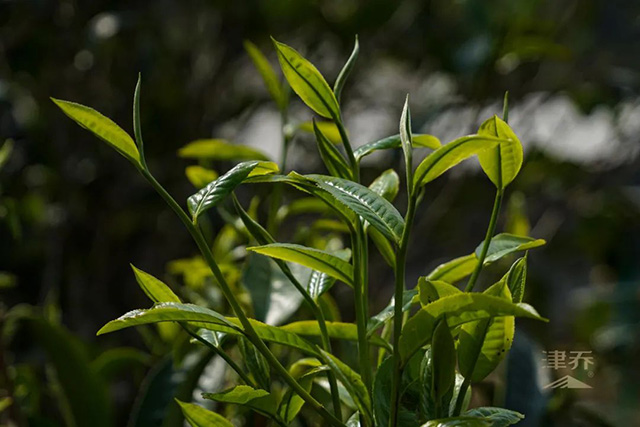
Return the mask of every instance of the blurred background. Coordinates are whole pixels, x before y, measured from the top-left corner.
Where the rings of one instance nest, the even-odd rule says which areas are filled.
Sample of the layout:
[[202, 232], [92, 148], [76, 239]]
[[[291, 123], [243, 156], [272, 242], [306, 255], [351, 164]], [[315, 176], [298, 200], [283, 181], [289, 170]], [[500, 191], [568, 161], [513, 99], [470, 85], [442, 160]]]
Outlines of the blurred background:
[[[198, 138], [223, 138], [259, 149], [275, 160], [281, 157], [280, 115], [243, 47], [243, 40], [254, 41], [280, 73], [269, 35], [294, 47], [312, 61], [332, 84], [359, 35], [361, 54], [342, 96], [345, 121], [355, 146], [396, 133], [404, 96], [410, 93], [414, 131], [433, 134], [445, 142], [476, 131], [482, 120], [501, 112], [503, 92], [510, 91], [510, 124], [525, 145], [525, 165], [509, 190], [498, 228], [503, 231], [516, 216], [534, 237], [547, 239], [547, 246], [530, 253], [527, 298], [551, 323], [521, 322], [510, 362], [505, 405], [528, 414], [523, 426], [640, 425], [640, 262], [640, 97], [640, 3], [632, 0], [455, 0], [327, 0], [167, 1], [97, 1], [1, 0], [0, 5], [0, 140], [13, 139], [12, 155], [0, 160], [0, 308], [4, 314], [14, 307], [37, 312], [50, 323], [25, 327], [5, 321], [4, 345], [0, 340], [0, 375], [22, 401], [20, 416], [36, 425], [69, 425], [50, 399], [65, 382], [64, 373], [50, 369], [72, 349], [80, 360], [96, 361], [106, 350], [125, 351], [127, 368], [111, 367], [120, 372], [107, 391], [115, 425], [125, 425], [132, 408], [143, 406], [136, 390], [149, 384], [148, 370], [160, 369], [134, 329], [98, 338], [94, 334], [103, 324], [129, 310], [150, 305], [131, 274], [129, 263], [171, 281], [171, 261], [193, 257], [197, 251], [178, 221], [128, 163], [66, 117], [48, 100], [51, 96], [90, 105], [131, 132], [132, 95], [139, 71], [142, 75], [142, 124], [149, 167], [180, 202], [195, 191], [183, 173], [190, 161], [177, 157], [177, 149]], [[442, 262], [471, 252], [484, 237], [495, 190], [473, 159], [431, 184], [422, 205], [409, 255], [409, 284]], [[291, 144], [287, 170], [324, 173], [312, 136], [299, 133]], [[384, 307], [392, 294], [393, 272], [373, 254], [370, 289], [372, 313]], [[585, 370], [554, 370], [545, 366], [543, 351], [587, 351], [596, 363]], [[401, 152], [385, 152], [366, 158], [363, 174], [367, 183], [388, 167], [401, 168]], [[543, 389], [546, 384], [568, 373], [589, 385], [591, 389]], [[297, 122], [313, 117], [294, 96], [289, 117]], [[346, 320], [352, 320], [348, 291], [333, 290]], [[505, 265], [482, 273], [485, 285], [502, 274]], [[70, 368], [69, 375], [82, 375], [82, 369]], [[212, 216], [212, 231], [222, 223]], [[246, 188], [245, 200], [257, 190]], [[285, 229], [278, 238], [290, 237]]]

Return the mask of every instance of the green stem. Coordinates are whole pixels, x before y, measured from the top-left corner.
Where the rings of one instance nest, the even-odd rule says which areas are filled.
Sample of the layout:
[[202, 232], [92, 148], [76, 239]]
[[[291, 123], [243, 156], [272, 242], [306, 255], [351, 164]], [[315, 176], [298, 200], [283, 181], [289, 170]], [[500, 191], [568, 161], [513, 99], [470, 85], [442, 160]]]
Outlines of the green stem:
[[[272, 235], [276, 235], [278, 226], [277, 214], [282, 200], [283, 184], [275, 184], [272, 192], [268, 215], [267, 222], [267, 229]], [[286, 128], [288, 124], [288, 114], [286, 110], [282, 110], [281, 115], [282, 152], [279, 166], [281, 173], [285, 173], [286, 168], [288, 151], [289, 145], [292, 139], [292, 136], [288, 134]]]
[[349, 161], [350, 165], [352, 169], [353, 177], [353, 181], [359, 183], [360, 178], [358, 161], [356, 161], [353, 150], [349, 141], [349, 139], [341, 117], [333, 117], [334, 122], [338, 130]]
[[464, 292], [472, 292], [483, 266], [483, 264], [487, 254], [491, 240], [495, 232], [498, 217], [503, 197], [503, 190], [498, 188], [496, 194], [489, 224], [480, 254], [478, 257], [478, 262], [465, 288]]
[[186, 213], [167, 191], [159, 184], [147, 169], [140, 169], [142, 174], [177, 215], [191, 235], [216, 279], [223, 294], [230, 305], [232, 310], [241, 323], [244, 332], [249, 340], [265, 358], [271, 366], [298, 395], [327, 421], [332, 425], [343, 426], [342, 422], [333, 415], [290, 375], [286, 368], [282, 365], [269, 349], [265, 343], [260, 339], [240, 305], [213, 257], [212, 253], [202, 234], [196, 227]]
[[[457, 416], [460, 415], [465, 396], [470, 385], [472, 376], [475, 369], [475, 366], [479, 358], [481, 352], [481, 348], [480, 346], [474, 356], [468, 372], [464, 374], [465, 378], [459, 390], [456, 402], [454, 411], [453, 416]], [[489, 318], [485, 321], [481, 336], [481, 340], [478, 342], [484, 342], [488, 329], [490, 322]]]
[[399, 394], [401, 373], [402, 373], [400, 352], [399, 347], [399, 341], [402, 330], [403, 320], [403, 294], [405, 290], [405, 280], [406, 258], [409, 240], [419, 196], [410, 193], [408, 209], [405, 219], [405, 225], [396, 257], [395, 270], [394, 314], [393, 321], [393, 370], [389, 422], [391, 426], [396, 426], [399, 406]]
[[354, 263], [354, 299], [356, 319], [358, 344], [358, 353], [361, 376], [364, 384], [370, 394], [372, 390], [372, 377], [369, 346], [367, 335], [367, 327], [368, 317], [366, 312], [365, 295], [365, 290], [366, 284], [363, 280], [364, 276], [363, 271], [363, 252], [362, 248], [363, 242], [363, 231], [362, 222], [358, 220], [356, 232], [352, 234], [353, 261]]
[[214, 353], [222, 358], [240, 377], [246, 384], [254, 388], [257, 388], [256, 384], [250, 379], [240, 366], [235, 363], [232, 358], [231, 358], [221, 349], [204, 339], [196, 333], [191, 330], [184, 322], [179, 322], [180, 326], [192, 337], [204, 345], [208, 348]]

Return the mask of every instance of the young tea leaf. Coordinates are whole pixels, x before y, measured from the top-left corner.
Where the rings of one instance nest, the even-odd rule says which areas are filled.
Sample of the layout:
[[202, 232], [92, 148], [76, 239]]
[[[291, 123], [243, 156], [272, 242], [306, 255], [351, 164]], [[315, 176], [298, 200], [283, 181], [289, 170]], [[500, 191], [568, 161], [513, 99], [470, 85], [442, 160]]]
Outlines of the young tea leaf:
[[[354, 151], [354, 155], [357, 161], [359, 161], [364, 157], [378, 150], [392, 149], [401, 147], [401, 140], [400, 133], [377, 141], [370, 142], [360, 146]], [[413, 147], [423, 147], [435, 150], [441, 147], [441, 142], [437, 137], [426, 134], [413, 134], [412, 139], [412, 143]]]
[[441, 264], [425, 277], [429, 280], [438, 280], [450, 283], [455, 283], [472, 274], [478, 262], [478, 260], [475, 254], [471, 254], [463, 257], [456, 258], [448, 262]]
[[412, 147], [412, 143], [411, 118], [409, 104], [409, 95], [407, 95], [401, 116], [399, 130], [400, 138], [405, 160], [405, 166], [407, 179], [407, 183], [411, 183], [411, 178], [413, 174]]
[[523, 159], [523, 151], [521, 143], [515, 134], [506, 122], [494, 115], [494, 116], [483, 123], [478, 130], [478, 135], [500, 138], [504, 140], [495, 147], [478, 154], [481, 167], [493, 183], [500, 189], [504, 189], [517, 175], [522, 165]]
[[466, 159], [471, 157], [487, 149], [495, 147], [502, 139], [487, 136], [477, 135], [472, 135], [459, 138], [443, 146], [436, 150], [428, 156], [420, 163], [415, 172], [414, 189], [418, 189], [421, 186], [437, 178], [449, 169]]
[[237, 165], [225, 174], [209, 184], [193, 195], [188, 198], [187, 204], [194, 221], [204, 212], [214, 206], [227, 196], [248, 177], [269, 174], [277, 172], [278, 168], [276, 164], [271, 162], [249, 161]]
[[169, 286], [153, 276], [137, 268], [131, 264], [136, 280], [141, 288], [150, 299], [155, 303], [172, 302], [181, 303], [180, 299], [169, 287]]
[[276, 48], [283, 73], [292, 88], [298, 95], [310, 108], [323, 117], [337, 120], [340, 116], [340, 111], [338, 103], [334, 94], [324, 78], [314, 65], [307, 60], [294, 49], [273, 39], [274, 44]]
[[276, 243], [265, 245], [246, 248], [247, 250], [262, 254], [270, 257], [300, 264], [304, 266], [327, 274], [351, 286], [353, 285], [353, 266], [339, 257], [318, 249], [303, 246], [295, 244]]
[[208, 410], [198, 405], [184, 402], [176, 399], [176, 401], [179, 405], [185, 418], [192, 427], [234, 427], [233, 424], [224, 417], [214, 412]]
[[313, 125], [317, 144], [320, 155], [328, 171], [334, 176], [346, 179], [351, 179], [351, 169], [342, 155], [334, 145], [333, 143], [328, 140], [317, 126], [314, 119]]
[[[326, 322], [328, 336], [333, 339], [340, 339], [352, 341], [357, 341], [358, 338], [356, 325], [352, 323], [334, 322]], [[321, 331], [318, 322], [310, 320], [308, 321], [300, 321], [281, 326], [280, 329], [300, 335], [305, 336], [321, 336]], [[370, 333], [369, 340], [371, 344], [388, 349], [390, 349], [389, 344], [378, 336]]]
[[456, 351], [453, 339], [445, 315], [437, 324], [434, 331], [431, 344], [432, 382], [431, 394], [435, 401], [440, 401], [452, 388], [455, 381]]
[[393, 242], [399, 242], [404, 226], [404, 221], [402, 217], [393, 205], [383, 198], [368, 188], [354, 182], [339, 178], [320, 175], [307, 175], [306, 178], [312, 180], [322, 189], [330, 194], [355, 213], [367, 221]]
[[277, 405], [276, 398], [266, 390], [256, 389], [246, 385], [239, 385], [228, 390], [217, 393], [203, 393], [202, 397], [206, 399], [228, 404], [235, 404], [247, 407], [262, 414], [272, 417], [277, 417]]
[[338, 76], [334, 85], [334, 94], [338, 101], [340, 101], [341, 94], [345, 83], [351, 72], [353, 68], [358, 57], [359, 51], [359, 44], [358, 37], [356, 34], [355, 39], [354, 47], [351, 54], [349, 58], [343, 67]]
[[204, 187], [211, 182], [217, 179], [219, 175], [216, 171], [209, 169], [197, 165], [193, 165], [185, 168], [185, 175], [192, 185], [198, 189], [200, 189]]
[[234, 160], [261, 160], [266, 161], [270, 159], [261, 151], [248, 146], [231, 143], [223, 139], [200, 139], [189, 143], [178, 150], [178, 155], [183, 158], [187, 158], [203, 160], [225, 161]]
[[321, 132], [332, 144], [337, 145], [343, 144], [339, 130], [333, 121], [320, 121], [314, 120], [310, 121], [303, 122], [297, 125], [297, 129], [311, 134], [315, 134], [314, 127], [316, 125]]
[[287, 96], [279, 80], [269, 62], [262, 52], [258, 49], [256, 45], [246, 39], [244, 42], [244, 47], [262, 78], [268, 91], [273, 99], [276, 103], [280, 111], [283, 111], [287, 106], [288, 101]]
[[82, 127], [88, 130], [101, 139], [110, 145], [117, 151], [133, 163], [139, 168], [142, 168], [140, 155], [137, 147], [131, 136], [110, 119], [93, 109], [77, 103], [51, 98], [54, 103], [69, 117]]
[[522, 302], [524, 295], [527, 272], [527, 255], [524, 257], [520, 258], [514, 262], [510, 269], [502, 280], [506, 281], [508, 287], [512, 295], [513, 302], [517, 303]]
[[492, 427], [506, 427], [510, 425], [516, 424], [525, 418], [525, 416], [518, 412], [502, 408], [490, 407], [478, 407], [468, 411], [463, 414], [465, 416], [480, 417], [491, 422]]
[[[523, 251], [541, 246], [547, 243], [542, 239], [536, 239], [529, 237], [512, 235], [507, 233], [502, 233], [495, 236], [491, 239], [485, 259], [485, 264], [497, 261], [499, 259], [514, 252]], [[476, 248], [475, 255], [479, 256], [483, 244], [482, 243]]]
[[433, 280], [429, 280], [420, 276], [417, 287], [418, 289], [419, 300], [422, 306], [425, 306], [441, 298], [461, 293], [462, 291], [450, 284], [443, 281]]
[[369, 185], [369, 189], [390, 202], [393, 202], [399, 191], [399, 185], [400, 181], [398, 175], [392, 168], [385, 171]]

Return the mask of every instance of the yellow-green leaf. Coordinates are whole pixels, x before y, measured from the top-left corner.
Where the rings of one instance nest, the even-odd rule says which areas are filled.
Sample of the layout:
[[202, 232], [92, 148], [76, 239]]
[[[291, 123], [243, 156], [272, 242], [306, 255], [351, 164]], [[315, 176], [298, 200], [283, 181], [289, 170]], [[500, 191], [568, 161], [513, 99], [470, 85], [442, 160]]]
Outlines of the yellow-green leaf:
[[185, 175], [192, 185], [198, 189], [200, 189], [204, 187], [211, 182], [218, 178], [219, 174], [215, 171], [198, 165], [193, 165], [185, 168]]
[[208, 410], [198, 405], [184, 402], [176, 399], [176, 401], [179, 405], [185, 418], [192, 427], [234, 427], [233, 424], [224, 417], [214, 412]]
[[305, 103], [313, 110], [320, 115], [326, 118], [336, 119], [340, 117], [340, 111], [338, 103], [334, 94], [330, 87], [324, 78], [314, 65], [307, 60], [294, 49], [287, 45], [279, 42], [273, 39], [276, 48], [283, 73], [292, 88]]
[[101, 139], [106, 142], [137, 166], [141, 167], [140, 155], [135, 143], [129, 134], [110, 119], [95, 110], [91, 108], [77, 103], [51, 98], [54, 103], [69, 117], [81, 126], [88, 130]]
[[134, 274], [139, 285], [145, 293], [154, 303], [171, 302], [181, 303], [180, 299], [169, 287], [169, 286], [153, 276], [137, 268], [131, 264]]
[[506, 122], [494, 115], [480, 126], [478, 134], [481, 135], [499, 138], [504, 140], [495, 147], [479, 153], [478, 157], [482, 168], [493, 183], [500, 189], [504, 189], [517, 175], [522, 165], [523, 159], [523, 151], [522, 146], [518, 138]]
[[201, 139], [191, 142], [178, 150], [179, 157], [188, 158], [214, 160], [218, 161], [239, 160], [269, 160], [269, 158], [261, 151], [245, 145], [235, 144], [223, 139]]
[[[335, 145], [342, 144], [342, 140], [338, 129], [336, 125], [331, 121], [317, 121], [316, 119], [315, 124], [321, 132], [329, 141]], [[313, 134], [315, 133], [314, 128], [314, 121], [308, 121], [306, 122], [300, 123], [297, 127], [299, 130]]]
[[244, 43], [244, 47], [262, 78], [268, 91], [280, 110], [286, 109], [287, 104], [287, 97], [279, 80], [269, 62], [262, 52], [250, 41], [246, 40]]

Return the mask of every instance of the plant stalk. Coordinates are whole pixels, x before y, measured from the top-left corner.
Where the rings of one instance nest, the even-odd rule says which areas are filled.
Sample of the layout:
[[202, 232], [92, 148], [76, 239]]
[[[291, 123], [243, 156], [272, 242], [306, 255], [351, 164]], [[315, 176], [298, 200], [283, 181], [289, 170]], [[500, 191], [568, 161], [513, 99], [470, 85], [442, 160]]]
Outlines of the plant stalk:
[[503, 197], [503, 189], [497, 189], [493, 207], [489, 224], [480, 254], [478, 257], [478, 262], [465, 288], [464, 292], [472, 292], [483, 266], [484, 261], [489, 248], [490, 243], [495, 231]]
[[364, 233], [361, 221], [358, 221], [356, 231], [352, 236], [352, 241], [354, 268], [354, 299], [356, 319], [358, 343], [358, 354], [361, 376], [364, 384], [370, 394], [372, 390], [372, 377], [369, 345], [367, 335], [367, 326], [368, 318], [366, 310], [365, 297], [365, 293], [366, 283], [362, 280], [364, 279], [363, 268], [363, 241], [362, 237]]
[[399, 409], [400, 393], [399, 393], [402, 370], [400, 353], [399, 348], [399, 341], [402, 330], [403, 320], [403, 294], [406, 287], [405, 285], [406, 261], [409, 239], [416, 211], [418, 198], [415, 194], [409, 193], [409, 201], [408, 208], [405, 219], [405, 225], [396, 257], [395, 270], [394, 316], [393, 321], [393, 370], [389, 422], [391, 427], [396, 426]]
[[191, 235], [216, 279], [223, 294], [229, 303], [234, 313], [239, 320], [248, 339], [258, 350], [272, 367], [297, 394], [327, 421], [333, 426], [343, 426], [342, 422], [333, 415], [291, 376], [287, 370], [277, 359], [262, 340], [260, 339], [240, 305], [219, 268], [204, 237], [184, 211], [167, 191], [157, 181], [147, 169], [140, 169], [142, 174], [177, 215], [183, 223]]

